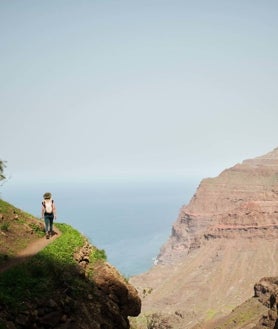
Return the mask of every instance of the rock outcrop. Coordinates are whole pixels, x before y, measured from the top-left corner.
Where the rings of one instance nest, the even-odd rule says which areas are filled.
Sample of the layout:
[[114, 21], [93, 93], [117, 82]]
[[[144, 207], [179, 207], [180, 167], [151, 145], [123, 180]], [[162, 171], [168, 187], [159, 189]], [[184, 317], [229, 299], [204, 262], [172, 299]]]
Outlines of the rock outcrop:
[[[25, 306], [17, 310], [12, 310], [0, 300], [0, 327], [4, 329], [29, 329], [34, 328], [47, 329], [51, 328], [60, 329], [99, 329], [103, 328], [110, 329], [129, 329], [130, 327], [128, 316], [134, 317], [140, 314], [141, 308], [141, 301], [135, 288], [125, 280], [115, 268], [106, 262], [100, 261], [90, 266], [90, 256], [93, 246], [87, 242], [84, 246], [74, 254], [75, 261], [77, 262], [77, 266], [68, 270], [63, 273], [64, 278], [61, 285], [51, 292], [51, 297], [42, 294], [40, 298], [37, 297], [28, 301], [19, 301]], [[82, 284], [82, 289], [76, 285]], [[81, 295], [79, 291], [85, 290]]]
[[268, 313], [262, 317], [258, 325], [254, 329], [278, 329], [278, 277], [262, 278], [254, 287], [254, 295], [258, 298], [260, 302], [268, 308]]
[[204, 179], [200, 184], [195, 194], [188, 205], [182, 207], [178, 218], [174, 224], [170, 238], [162, 248], [157, 258], [158, 264], [145, 274], [132, 278], [131, 282], [140, 292], [143, 301], [142, 314], [160, 314], [160, 318], [168, 319], [172, 318], [173, 328], [190, 328], [208, 318], [221, 316], [227, 314], [238, 305], [248, 299], [252, 294], [254, 283], [266, 276], [277, 276], [278, 270], [278, 147], [271, 152], [263, 156], [248, 160], [229, 169], [224, 170], [218, 177]]

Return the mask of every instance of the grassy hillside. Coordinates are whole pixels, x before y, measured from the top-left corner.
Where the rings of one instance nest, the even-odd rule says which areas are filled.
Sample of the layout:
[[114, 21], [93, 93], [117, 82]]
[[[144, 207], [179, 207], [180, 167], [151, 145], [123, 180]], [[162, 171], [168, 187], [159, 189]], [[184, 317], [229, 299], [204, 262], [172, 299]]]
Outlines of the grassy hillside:
[[[0, 300], [9, 307], [10, 310], [20, 308], [23, 304], [18, 302], [43, 296], [44, 298], [53, 297], [53, 292], [58, 291], [60, 287], [66, 284], [66, 288], [74, 286], [74, 295], [82, 297], [85, 292], [86, 296], [88, 292], [88, 287], [81, 276], [69, 275], [77, 272], [76, 263], [73, 257], [73, 253], [84, 245], [86, 239], [80, 233], [69, 226], [65, 224], [56, 224], [59, 229], [62, 233], [62, 236], [49, 245], [36, 255], [29, 260], [6, 271], [0, 275]], [[105, 253], [95, 248], [90, 255], [92, 263], [98, 259], [105, 259]]]
[[15, 256], [18, 252], [27, 246], [30, 242], [34, 241], [40, 237], [44, 236], [43, 227], [43, 222], [38, 220], [33, 216], [19, 209], [0, 199], [0, 265], [7, 260], [7, 258]]
[[[118, 328], [129, 328], [128, 315], [135, 316], [140, 313], [141, 303], [136, 291], [113, 267], [106, 262], [105, 252], [91, 245], [85, 237], [69, 225], [56, 223], [53, 228], [61, 232], [60, 236], [49, 244], [34, 256], [0, 273], [0, 329], [17, 328], [77, 328], [81, 329], [98, 328], [113, 328], [116, 323]], [[0, 201], [0, 271], [7, 261], [17, 259], [17, 253], [29, 244], [38, 241], [45, 240], [42, 221], [1, 200]]]

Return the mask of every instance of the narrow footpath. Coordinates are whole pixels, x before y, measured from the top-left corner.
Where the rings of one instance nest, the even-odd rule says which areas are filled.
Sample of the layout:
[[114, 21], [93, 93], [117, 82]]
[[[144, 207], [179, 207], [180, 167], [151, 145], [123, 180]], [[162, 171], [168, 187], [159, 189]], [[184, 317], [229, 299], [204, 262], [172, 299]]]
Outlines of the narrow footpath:
[[35, 241], [34, 241], [28, 245], [25, 249], [21, 250], [18, 254], [14, 256], [10, 259], [4, 264], [0, 265], [0, 273], [5, 272], [3, 271], [7, 270], [13, 266], [14, 266], [23, 262], [31, 257], [35, 255], [44, 248], [56, 239], [61, 235], [61, 232], [56, 228], [55, 227], [54, 234], [54, 235], [48, 239], [45, 238], [47, 237], [40, 238]]

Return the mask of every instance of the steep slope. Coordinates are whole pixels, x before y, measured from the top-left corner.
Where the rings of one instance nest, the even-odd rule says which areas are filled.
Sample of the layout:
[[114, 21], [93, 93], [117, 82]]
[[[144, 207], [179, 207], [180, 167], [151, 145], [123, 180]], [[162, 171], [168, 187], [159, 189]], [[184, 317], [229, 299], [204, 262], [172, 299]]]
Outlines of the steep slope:
[[161, 249], [158, 259], [158, 265], [145, 274], [132, 278], [131, 282], [140, 290], [143, 301], [143, 313], [161, 313], [174, 324], [173, 328], [189, 328], [205, 319], [227, 314], [238, 305], [252, 296], [254, 283], [264, 276], [277, 276], [278, 270], [278, 148], [263, 156], [248, 160], [222, 172], [218, 177], [203, 180], [189, 204], [181, 208], [180, 214], [172, 229], [172, 233], [168, 241]]
[[254, 285], [254, 296], [237, 307], [228, 315], [216, 320], [207, 321], [195, 326], [194, 329], [249, 329], [278, 329], [278, 277], [264, 277], [259, 282]]
[[[60, 236], [47, 240], [43, 238], [45, 248], [41, 250], [43, 223], [0, 199], [0, 328], [5, 329], [25, 329], [38, 328], [45, 329], [49, 328], [64, 329], [96, 329], [100, 328], [113, 329], [126, 329], [130, 328], [128, 316], [133, 317], [139, 315], [141, 308], [141, 301], [135, 288], [125, 280], [117, 270], [105, 261], [105, 254], [89, 243], [85, 237], [68, 225], [64, 224], [56, 224], [54, 229], [61, 232]], [[27, 250], [30, 242], [32, 247], [32, 252], [25, 253], [21, 250]], [[39, 248], [39, 253], [34, 252], [35, 245], [39, 243]]]

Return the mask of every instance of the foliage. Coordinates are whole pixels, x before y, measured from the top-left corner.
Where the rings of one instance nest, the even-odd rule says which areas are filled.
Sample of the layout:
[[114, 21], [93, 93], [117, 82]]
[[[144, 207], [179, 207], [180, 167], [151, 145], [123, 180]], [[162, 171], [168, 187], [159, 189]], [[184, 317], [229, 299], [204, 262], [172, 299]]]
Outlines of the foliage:
[[41, 236], [41, 237], [45, 235], [45, 234], [44, 230], [42, 230], [40, 225], [33, 223], [29, 223], [28, 225], [32, 230], [35, 233], [39, 236]]
[[0, 224], [0, 230], [8, 232], [6, 231], [9, 231], [10, 223], [6, 222], [4, 222]]
[[101, 250], [96, 248], [95, 247], [91, 255], [90, 256], [90, 261], [91, 263], [95, 263], [96, 261], [103, 260], [107, 260], [107, 256], [106, 255], [105, 250]]
[[0, 181], [6, 179], [6, 177], [4, 175], [4, 169], [6, 166], [6, 162], [2, 160], [0, 160]]
[[1, 199], [0, 200], [0, 212], [3, 214], [10, 212], [9, 211], [12, 207], [10, 204]]
[[62, 233], [61, 237], [49, 245], [41, 251], [40, 255], [43, 257], [47, 257], [54, 261], [60, 265], [65, 264], [75, 264], [73, 257], [73, 253], [84, 244], [85, 240], [84, 236], [81, 235], [78, 231], [74, 229], [70, 226], [66, 224], [56, 224], [56, 225]]
[[[79, 271], [72, 254], [83, 246], [86, 240], [77, 230], [66, 224], [56, 224], [57, 228], [62, 232], [61, 236], [50, 244], [40, 252], [29, 260], [10, 269], [0, 274], [0, 300], [10, 308], [15, 310], [29, 301], [42, 296], [46, 297], [50, 297], [51, 291], [58, 291], [61, 287], [65, 290], [70, 291], [73, 296], [81, 296], [87, 294], [91, 286], [92, 288], [92, 283], [88, 284], [84, 277], [79, 276]], [[104, 252], [97, 249], [93, 249], [93, 255], [89, 258], [96, 259], [103, 259], [105, 256]], [[17, 289], [14, 289], [15, 285]]]

